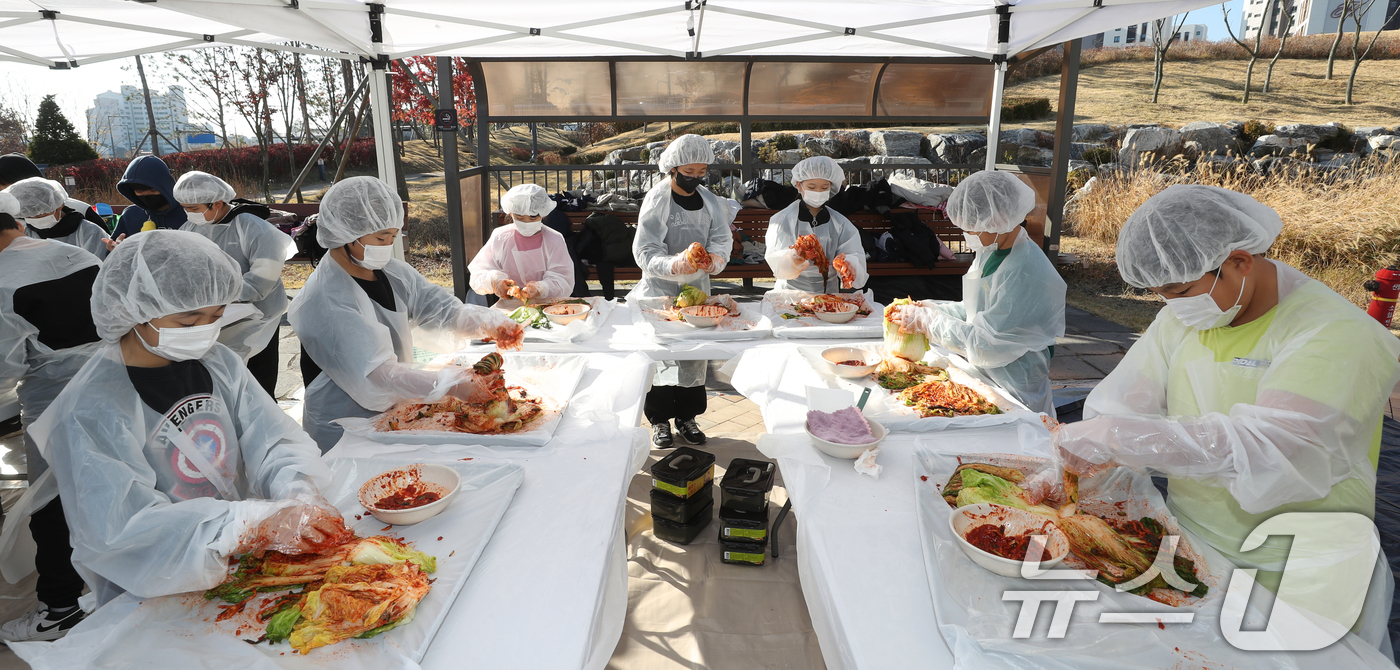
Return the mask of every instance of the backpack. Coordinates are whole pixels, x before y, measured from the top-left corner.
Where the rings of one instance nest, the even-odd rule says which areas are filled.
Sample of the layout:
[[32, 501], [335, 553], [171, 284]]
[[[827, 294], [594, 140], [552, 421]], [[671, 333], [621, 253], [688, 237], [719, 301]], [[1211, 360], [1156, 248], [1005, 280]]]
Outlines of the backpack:
[[863, 211], [869, 211], [884, 215], [894, 208], [903, 204], [905, 200], [893, 192], [887, 179], [879, 179], [857, 186], [847, 187], [831, 199], [828, 206], [846, 216]]
[[[584, 222], [584, 231], [581, 235], [578, 248], [580, 256], [595, 263], [606, 263], [616, 266], [637, 267], [632, 251], [632, 246], [636, 231], [636, 227], [627, 224], [614, 214], [599, 211], [590, 214]], [[582, 234], [587, 234], [597, 240], [583, 238]]]
[[296, 257], [309, 259], [313, 265], [317, 264], [327, 252], [316, 240], [318, 214], [313, 214], [306, 218], [292, 236], [297, 252]]
[[939, 256], [939, 242], [935, 233], [919, 219], [918, 213], [904, 213], [890, 215], [891, 232], [897, 245], [898, 253], [906, 262], [930, 269], [934, 268]]

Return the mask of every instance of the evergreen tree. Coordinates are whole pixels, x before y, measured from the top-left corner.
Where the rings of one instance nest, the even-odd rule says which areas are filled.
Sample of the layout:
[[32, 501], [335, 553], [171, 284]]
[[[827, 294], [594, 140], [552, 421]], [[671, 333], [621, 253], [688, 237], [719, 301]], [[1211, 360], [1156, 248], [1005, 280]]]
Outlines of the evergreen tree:
[[35, 124], [35, 133], [29, 145], [29, 158], [37, 164], [68, 164], [99, 158], [98, 154], [89, 143], [78, 135], [73, 125], [63, 114], [54, 99], [55, 95], [48, 95], [41, 101]]

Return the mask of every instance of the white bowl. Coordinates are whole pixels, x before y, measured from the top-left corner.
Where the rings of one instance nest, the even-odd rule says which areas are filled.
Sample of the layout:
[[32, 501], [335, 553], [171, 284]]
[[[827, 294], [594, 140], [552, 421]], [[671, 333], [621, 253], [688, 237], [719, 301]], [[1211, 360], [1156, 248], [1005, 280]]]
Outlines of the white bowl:
[[[431, 464], [412, 464], [384, 472], [368, 480], [359, 490], [359, 502], [379, 521], [393, 525], [412, 525], [426, 520], [442, 512], [456, 494], [460, 486], [460, 476], [455, 469], [443, 465]], [[418, 507], [400, 510], [379, 509], [374, 505], [377, 501], [418, 482], [430, 490], [435, 490], [442, 495], [438, 500]]]
[[887, 431], [880, 423], [866, 418], [875, 439], [872, 443], [860, 445], [852, 445], [830, 442], [814, 436], [804, 422], [804, 429], [815, 447], [823, 453], [836, 458], [854, 460], [867, 450], [877, 446], [886, 437]]
[[[866, 349], [851, 347], [833, 347], [822, 351], [821, 356], [828, 364], [833, 374], [842, 378], [854, 379], [867, 376], [874, 371], [880, 360], [880, 355], [876, 352]], [[848, 360], [862, 360], [865, 364], [860, 366], [842, 365], [838, 363]]]
[[[585, 303], [583, 304], [571, 303], [569, 304], [560, 304], [547, 306], [541, 310], [551, 322], [558, 325], [566, 325], [574, 321], [587, 318], [591, 309], [591, 305]], [[561, 314], [554, 314], [550, 313], [549, 309], [561, 309], [563, 308], [570, 308], [569, 313]]]
[[1047, 535], [1045, 553], [1049, 558], [1042, 557], [1039, 569], [1046, 570], [1057, 566], [1069, 552], [1069, 542], [1066, 535], [1049, 520], [1026, 511], [1010, 507], [988, 503], [980, 503], [955, 509], [950, 516], [949, 525], [964, 553], [980, 566], [1001, 576], [1017, 578], [1021, 577], [1022, 562], [1004, 558], [977, 548], [965, 539], [965, 535], [977, 527], [990, 524], [1001, 526], [1011, 535], [1028, 533]]
[[726, 309], [723, 315], [716, 317], [701, 316], [687, 313], [687, 310], [693, 310], [699, 307], [718, 307], [723, 310], [723, 306], [705, 305], [696, 305], [681, 309], [681, 315], [684, 321], [693, 326], [704, 328], [713, 327], [719, 324], [722, 319], [729, 313]]
[[859, 309], [858, 306], [850, 303], [843, 303], [846, 311], [836, 312], [816, 312], [815, 315], [819, 320], [829, 323], [836, 324], [843, 324], [852, 320], [856, 315]]

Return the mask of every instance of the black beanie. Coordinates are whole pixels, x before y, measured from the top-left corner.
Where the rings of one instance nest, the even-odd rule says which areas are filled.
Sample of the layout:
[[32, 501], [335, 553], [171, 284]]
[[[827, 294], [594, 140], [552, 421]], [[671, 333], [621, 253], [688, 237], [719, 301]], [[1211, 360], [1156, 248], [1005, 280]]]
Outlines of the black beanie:
[[13, 153], [0, 156], [0, 184], [12, 184], [27, 178], [42, 177], [42, 173], [34, 163], [22, 154]]

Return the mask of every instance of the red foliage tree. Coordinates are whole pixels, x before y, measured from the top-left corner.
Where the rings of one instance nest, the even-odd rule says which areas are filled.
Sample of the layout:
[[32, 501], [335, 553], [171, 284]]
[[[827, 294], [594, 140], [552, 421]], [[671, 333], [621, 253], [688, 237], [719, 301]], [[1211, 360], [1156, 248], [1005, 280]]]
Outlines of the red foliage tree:
[[[392, 99], [395, 120], [429, 124], [433, 121], [434, 103], [422, 93], [424, 89], [438, 96], [436, 82], [436, 57], [418, 56], [403, 59], [408, 69], [404, 69], [398, 60], [390, 62], [393, 74]], [[453, 97], [461, 126], [475, 122], [476, 107], [474, 85], [465, 60], [460, 58], [453, 58]]]

